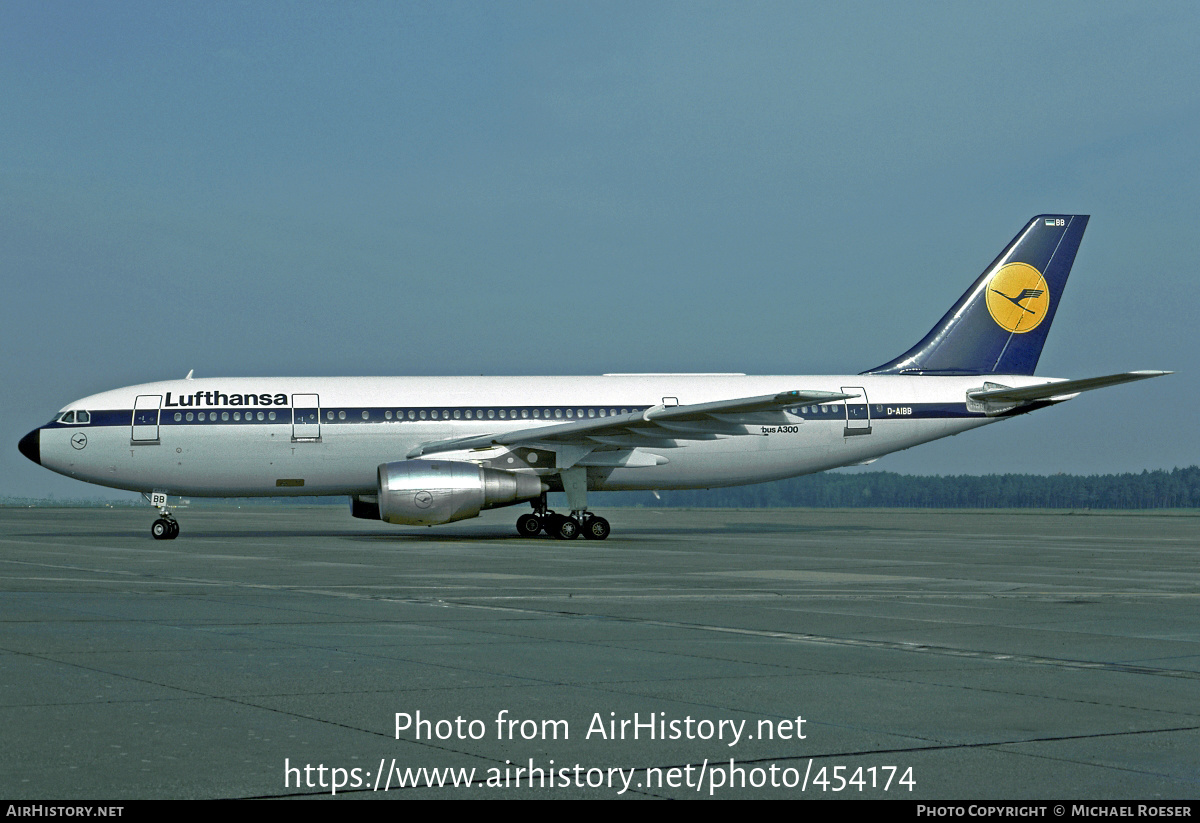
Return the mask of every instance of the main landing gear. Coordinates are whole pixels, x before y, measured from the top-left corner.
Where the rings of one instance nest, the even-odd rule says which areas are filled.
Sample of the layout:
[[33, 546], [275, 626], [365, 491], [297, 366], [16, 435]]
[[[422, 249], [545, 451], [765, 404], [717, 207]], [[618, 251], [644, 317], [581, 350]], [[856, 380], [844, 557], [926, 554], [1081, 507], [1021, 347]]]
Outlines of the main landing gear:
[[166, 494], [156, 492], [151, 495], [143, 493], [143, 497], [147, 499], [151, 504], [158, 507], [160, 516], [151, 526], [151, 533], [155, 540], [173, 540], [180, 534], [180, 527], [167, 506]]
[[611, 529], [607, 520], [586, 510], [574, 511], [567, 517], [547, 509], [546, 495], [543, 493], [541, 497], [530, 502], [534, 509], [534, 513], [525, 514], [518, 518], [516, 526], [519, 534], [526, 537], [532, 537], [543, 531], [548, 535], [565, 540], [573, 540], [582, 534], [586, 539], [603, 540], [609, 536]]

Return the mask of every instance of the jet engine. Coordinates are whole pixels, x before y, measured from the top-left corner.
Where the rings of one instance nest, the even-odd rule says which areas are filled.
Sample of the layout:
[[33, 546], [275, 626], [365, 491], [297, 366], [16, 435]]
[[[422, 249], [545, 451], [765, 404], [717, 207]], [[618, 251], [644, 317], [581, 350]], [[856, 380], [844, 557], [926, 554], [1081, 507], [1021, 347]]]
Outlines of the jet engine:
[[547, 487], [538, 476], [482, 467], [468, 462], [415, 459], [382, 464], [378, 468], [378, 507], [380, 519], [394, 524], [415, 525], [436, 525], [478, 516], [482, 509], [501, 507], [538, 497]]

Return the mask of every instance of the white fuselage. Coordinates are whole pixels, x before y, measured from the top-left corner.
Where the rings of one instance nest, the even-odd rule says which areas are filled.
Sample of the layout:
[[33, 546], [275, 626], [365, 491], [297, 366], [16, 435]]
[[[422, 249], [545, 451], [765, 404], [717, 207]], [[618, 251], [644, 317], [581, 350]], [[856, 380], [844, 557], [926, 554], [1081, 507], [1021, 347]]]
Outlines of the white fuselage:
[[[876, 375], [818, 376], [666, 375], [615, 375], [595, 377], [436, 377], [225, 378], [164, 381], [102, 392], [63, 407], [87, 412], [88, 423], [51, 423], [41, 429], [41, 465], [90, 483], [135, 491], [200, 496], [354, 495], [375, 493], [379, 464], [403, 460], [423, 444], [633, 412], [658, 406], [684, 405], [804, 389], [856, 395], [863, 398], [740, 417], [738, 433], [666, 443], [660, 438], [621, 452], [619, 465], [605, 465], [602, 450], [588, 460], [587, 487], [593, 490], [704, 488], [762, 482], [854, 464], [1002, 419], [968, 407], [966, 392], [981, 387], [985, 378]], [[479, 460], [504, 468], [506, 450], [445, 455], [446, 459]], [[1012, 387], [1046, 383], [1048, 378], [988, 375], [987, 382]]]

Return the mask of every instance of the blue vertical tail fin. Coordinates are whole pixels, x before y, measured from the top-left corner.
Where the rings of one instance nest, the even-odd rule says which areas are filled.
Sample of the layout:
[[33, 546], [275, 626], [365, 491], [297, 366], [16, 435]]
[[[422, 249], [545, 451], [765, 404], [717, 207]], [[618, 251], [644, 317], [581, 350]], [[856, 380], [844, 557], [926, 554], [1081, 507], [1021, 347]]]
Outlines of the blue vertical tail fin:
[[1033, 375], [1089, 218], [1085, 215], [1041, 215], [1032, 219], [923, 339], [903, 355], [864, 373], [873, 374], [1000, 374]]

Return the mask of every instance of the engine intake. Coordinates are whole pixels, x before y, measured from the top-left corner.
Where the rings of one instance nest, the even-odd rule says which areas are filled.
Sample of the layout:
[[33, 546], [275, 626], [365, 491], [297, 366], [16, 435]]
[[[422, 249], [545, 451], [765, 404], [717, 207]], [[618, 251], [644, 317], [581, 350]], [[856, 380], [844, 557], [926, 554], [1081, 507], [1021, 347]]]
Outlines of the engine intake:
[[378, 506], [380, 519], [394, 524], [415, 525], [436, 525], [478, 516], [482, 509], [501, 507], [537, 497], [548, 488], [538, 476], [482, 467], [471, 463], [414, 459], [382, 464], [378, 468]]

